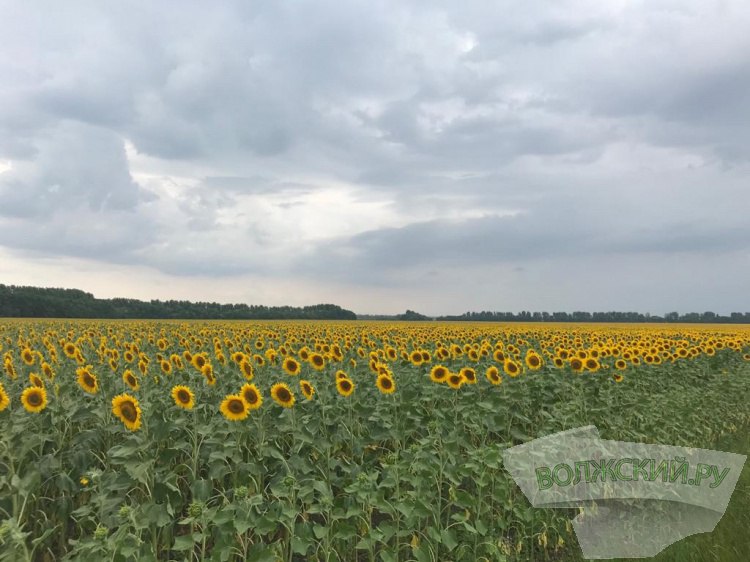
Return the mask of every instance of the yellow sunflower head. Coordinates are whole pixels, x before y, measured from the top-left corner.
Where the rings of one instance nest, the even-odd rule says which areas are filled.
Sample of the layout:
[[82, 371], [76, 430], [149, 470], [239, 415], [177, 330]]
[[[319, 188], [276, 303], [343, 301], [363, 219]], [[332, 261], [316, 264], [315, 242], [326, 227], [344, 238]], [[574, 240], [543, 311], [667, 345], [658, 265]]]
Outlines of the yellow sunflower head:
[[138, 401], [134, 396], [124, 393], [116, 396], [112, 400], [112, 413], [119, 418], [128, 430], [133, 431], [140, 429], [142, 422], [142, 412]]
[[271, 388], [271, 395], [274, 401], [283, 407], [290, 408], [294, 406], [295, 402], [295, 397], [288, 385], [284, 383], [276, 383]]
[[90, 394], [96, 394], [99, 390], [99, 384], [96, 375], [91, 371], [92, 367], [89, 365], [78, 368], [76, 371], [78, 384], [84, 391]]
[[460, 373], [450, 372], [447, 377], [446, 381], [450, 388], [455, 389], [459, 389], [463, 385], [465, 381], [463, 375]]
[[44, 410], [47, 405], [47, 397], [46, 390], [42, 387], [31, 386], [26, 388], [22, 393], [21, 400], [23, 406], [25, 410], [31, 413], [38, 413]]
[[384, 394], [391, 394], [395, 392], [396, 388], [395, 382], [391, 376], [384, 374], [382, 374], [377, 377], [376, 381], [376, 385], [379, 391]]
[[307, 400], [311, 400], [314, 396], [315, 390], [313, 386], [309, 381], [305, 380], [300, 380], [300, 388], [302, 393]]
[[312, 352], [309, 357], [309, 363], [314, 369], [318, 371], [322, 371], [325, 367], [325, 358], [321, 354], [317, 352]]
[[336, 383], [336, 387], [338, 392], [341, 396], [347, 397], [351, 395], [354, 391], [355, 387], [355, 383], [347, 377], [337, 379]]
[[467, 384], [477, 384], [477, 379], [476, 372], [473, 368], [465, 367], [460, 370], [460, 374], [463, 376], [464, 380]]
[[259, 408], [262, 406], [263, 400], [261, 393], [255, 384], [251, 384], [245, 383], [242, 387], [239, 393], [248, 405], [249, 410], [254, 410]]
[[230, 421], [240, 421], [247, 418], [250, 410], [247, 403], [240, 394], [232, 394], [225, 397], [220, 406], [221, 413]]
[[176, 405], [181, 408], [188, 410], [191, 410], [195, 404], [195, 399], [193, 391], [188, 386], [180, 385], [175, 385], [171, 391], [171, 395]]
[[430, 378], [433, 382], [437, 383], [441, 383], [445, 382], [449, 374], [449, 369], [442, 365], [434, 365], [430, 372]]
[[0, 412], [6, 409], [10, 404], [10, 399], [2, 383], [0, 383]]
[[283, 361], [282, 366], [283, 370], [288, 374], [294, 376], [299, 375], [300, 371], [300, 365], [294, 358], [290, 357], [286, 357]]
[[494, 385], [498, 385], [502, 383], [502, 378], [500, 374], [499, 375], [499, 370], [496, 366], [492, 365], [486, 369], [485, 375], [489, 382]]

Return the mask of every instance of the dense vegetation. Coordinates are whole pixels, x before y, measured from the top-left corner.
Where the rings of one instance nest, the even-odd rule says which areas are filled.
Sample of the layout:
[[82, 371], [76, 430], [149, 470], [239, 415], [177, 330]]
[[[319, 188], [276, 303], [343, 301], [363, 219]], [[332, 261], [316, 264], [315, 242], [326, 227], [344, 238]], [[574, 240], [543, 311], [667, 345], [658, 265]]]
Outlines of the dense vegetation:
[[357, 315], [334, 304], [321, 304], [303, 307], [236, 304], [226, 304], [170, 300], [166, 301], [152, 300], [148, 302], [127, 298], [97, 299], [92, 294], [75, 289], [41, 288], [36, 287], [0, 285], [0, 317], [76, 318], [165, 319], [301, 319], [355, 320]]
[[481, 312], [467, 312], [461, 315], [439, 317], [437, 320], [448, 321], [483, 321], [506, 322], [603, 322], [607, 323], [616, 322], [643, 323], [647, 322], [658, 323], [716, 323], [739, 324], [750, 323], [750, 312], [733, 312], [728, 316], [723, 316], [710, 311], [700, 313], [694, 312], [683, 314], [676, 312], [670, 312], [662, 316], [633, 312], [597, 312], [575, 311], [571, 313], [565, 312], [536, 312], [522, 311], [518, 313], [509, 312], [483, 311]]
[[[0, 353], [4, 364], [0, 393], [0, 562], [104, 561], [277, 562], [578, 562], [581, 553], [570, 523], [578, 509], [534, 509], [502, 465], [505, 448], [568, 429], [594, 424], [604, 439], [712, 448], [747, 454], [747, 429], [750, 425], [750, 327], [481, 325], [391, 322], [200, 322], [12, 320], [0, 322]], [[731, 500], [722, 532], [707, 533], [697, 542], [677, 544], [655, 559], [661, 562], [747, 561], [748, 473]]]

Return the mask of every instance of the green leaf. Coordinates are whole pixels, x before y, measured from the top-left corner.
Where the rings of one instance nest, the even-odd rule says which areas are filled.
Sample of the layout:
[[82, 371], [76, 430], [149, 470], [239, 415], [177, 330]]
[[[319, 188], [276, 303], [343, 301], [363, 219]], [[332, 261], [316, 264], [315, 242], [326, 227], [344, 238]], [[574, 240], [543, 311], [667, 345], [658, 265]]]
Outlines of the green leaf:
[[444, 529], [441, 533], [441, 541], [449, 550], [453, 550], [458, 544], [455, 535], [451, 529]]
[[172, 549], [178, 551], [183, 551], [192, 549], [195, 542], [192, 534], [187, 534], [176, 537]]

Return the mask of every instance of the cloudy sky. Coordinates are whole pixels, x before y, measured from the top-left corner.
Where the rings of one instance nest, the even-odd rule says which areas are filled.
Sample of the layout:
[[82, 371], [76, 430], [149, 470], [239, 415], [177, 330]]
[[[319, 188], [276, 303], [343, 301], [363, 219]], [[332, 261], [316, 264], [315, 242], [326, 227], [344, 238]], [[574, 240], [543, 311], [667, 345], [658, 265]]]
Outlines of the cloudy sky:
[[100, 297], [170, 298], [292, 305], [332, 302], [361, 313], [399, 313], [408, 307], [430, 314], [484, 310], [634, 310], [642, 312], [750, 311], [750, 5], [744, 0], [373, 1], [101, 2], [0, 2], [0, 283], [83, 288]]

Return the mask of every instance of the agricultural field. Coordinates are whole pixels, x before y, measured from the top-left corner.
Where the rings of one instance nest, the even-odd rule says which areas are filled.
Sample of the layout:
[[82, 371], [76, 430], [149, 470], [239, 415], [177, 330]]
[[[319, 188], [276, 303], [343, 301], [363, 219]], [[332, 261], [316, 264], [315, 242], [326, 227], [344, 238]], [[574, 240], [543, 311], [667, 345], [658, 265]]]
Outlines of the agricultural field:
[[[606, 439], [705, 447], [742, 442], [750, 423], [750, 328], [744, 326], [401, 323], [355, 322], [165, 322], [0, 320], [0, 354], [4, 360], [0, 397], [0, 560], [75, 560], [306, 561], [476, 561], [577, 560], [580, 552], [570, 524], [576, 509], [533, 509], [502, 466], [502, 450], [557, 431], [593, 424]], [[748, 483], [742, 480], [726, 514], [738, 525], [747, 520]], [[716, 560], [734, 560], [741, 546], [724, 536], [722, 545], [710, 545]]]

